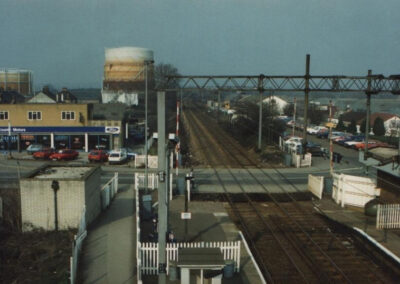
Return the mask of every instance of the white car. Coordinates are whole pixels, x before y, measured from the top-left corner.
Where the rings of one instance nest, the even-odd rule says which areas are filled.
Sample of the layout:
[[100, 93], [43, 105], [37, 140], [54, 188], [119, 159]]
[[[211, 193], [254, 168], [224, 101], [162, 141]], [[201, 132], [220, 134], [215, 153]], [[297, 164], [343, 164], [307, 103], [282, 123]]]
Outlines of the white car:
[[110, 165], [113, 164], [121, 164], [127, 161], [128, 160], [128, 156], [126, 150], [121, 149], [119, 150], [114, 150], [109, 153], [109, 155], [108, 160]]
[[296, 136], [292, 137], [285, 141], [285, 144], [300, 143], [301, 145], [302, 138], [300, 137], [294, 137]]
[[316, 126], [312, 127], [308, 127], [307, 129], [307, 133], [312, 135], [316, 135], [320, 130], [327, 129], [326, 127], [322, 126]]

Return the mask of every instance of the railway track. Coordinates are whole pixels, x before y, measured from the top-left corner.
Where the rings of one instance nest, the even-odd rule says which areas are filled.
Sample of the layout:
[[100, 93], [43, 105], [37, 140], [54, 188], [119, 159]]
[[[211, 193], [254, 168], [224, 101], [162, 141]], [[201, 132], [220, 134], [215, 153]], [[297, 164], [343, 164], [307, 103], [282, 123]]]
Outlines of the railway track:
[[[281, 283], [396, 283], [383, 270], [354, 245], [353, 240], [345, 234], [337, 232], [330, 228], [325, 219], [314, 213], [312, 206], [303, 206], [298, 202], [284, 189], [288, 186], [294, 186], [277, 170], [282, 179], [278, 181], [272, 177], [259, 166], [258, 161], [253, 161], [243, 149], [227, 134], [217, 127], [209, 127], [216, 123], [200, 112], [195, 113], [188, 109], [185, 113], [187, 126], [190, 132], [190, 136], [204, 150], [203, 155], [214, 170], [216, 176], [225, 191], [225, 196], [230, 205], [234, 217], [244, 232], [247, 238], [268, 282]], [[236, 167], [247, 169], [251, 167], [256, 168], [269, 178], [287, 194], [291, 197], [292, 203], [279, 203], [270, 192], [268, 188], [251, 171], [247, 171], [251, 178], [261, 186], [272, 201], [268, 203], [261, 203], [254, 200], [246, 193], [240, 180], [229, 170]], [[227, 168], [236, 183], [241, 189], [246, 201], [241, 203], [236, 203], [233, 196], [229, 192], [218, 172], [217, 167]]]

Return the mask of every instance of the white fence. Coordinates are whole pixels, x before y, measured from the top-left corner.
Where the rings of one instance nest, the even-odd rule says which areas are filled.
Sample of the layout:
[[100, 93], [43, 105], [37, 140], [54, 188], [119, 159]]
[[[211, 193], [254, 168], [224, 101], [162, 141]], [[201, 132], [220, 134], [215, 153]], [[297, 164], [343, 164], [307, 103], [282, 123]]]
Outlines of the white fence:
[[[152, 155], [148, 155], [148, 168], [158, 168], [158, 156]], [[142, 167], [146, 166], [145, 165], [145, 155], [136, 155], [135, 160], [135, 168]]]
[[377, 229], [393, 229], [400, 228], [400, 204], [378, 204], [378, 209], [377, 213], [376, 226]]
[[333, 180], [332, 197], [337, 204], [341, 204], [342, 208], [343, 206], [348, 205], [359, 207], [364, 207], [367, 202], [371, 200], [380, 195], [380, 189], [376, 187], [376, 183], [374, 179], [370, 178], [341, 174], [333, 174]]
[[[179, 248], [220, 248], [223, 255], [224, 260], [233, 260], [235, 263], [235, 271], [239, 273], [240, 267], [240, 241], [233, 241], [231, 242], [203, 242], [181, 243], [167, 243], [166, 251], [167, 263], [167, 274], [169, 271], [169, 266], [171, 261], [178, 261], [179, 256], [178, 251]], [[140, 272], [146, 275], [154, 275], [158, 274], [158, 243], [138, 243], [139, 247], [139, 255], [141, 267], [140, 268]]]
[[[157, 189], [158, 187], [158, 176], [154, 173], [148, 173], [148, 188], [151, 189]], [[145, 174], [143, 173], [135, 173], [135, 185], [139, 187], [140, 188], [144, 188], [145, 180]]]
[[308, 177], [308, 190], [321, 200], [322, 198], [323, 191], [324, 185], [324, 177], [322, 176], [316, 176], [309, 174]]
[[75, 284], [76, 282], [79, 256], [81, 249], [83, 241], [87, 235], [86, 224], [86, 209], [84, 206], [82, 213], [81, 218], [79, 222], [78, 233], [74, 236], [74, 240], [72, 246], [72, 255], [70, 258], [70, 282], [71, 284]]
[[[140, 244], [140, 239], [141, 241], [140, 234], [141, 236], [140, 225], [141, 221], [140, 220], [140, 210], [139, 189], [138, 184], [139, 183], [135, 182], [135, 193], [136, 213], [136, 251], [137, 271], [137, 283], [142, 283], [141, 261], [140, 254], [139, 255]], [[135, 181], [136, 179], [137, 173], [136, 175], [135, 173]]]
[[114, 177], [109, 180], [101, 189], [101, 200], [102, 210], [106, 209], [110, 204], [114, 196], [117, 194], [118, 190], [118, 174], [117, 171], [114, 175]]

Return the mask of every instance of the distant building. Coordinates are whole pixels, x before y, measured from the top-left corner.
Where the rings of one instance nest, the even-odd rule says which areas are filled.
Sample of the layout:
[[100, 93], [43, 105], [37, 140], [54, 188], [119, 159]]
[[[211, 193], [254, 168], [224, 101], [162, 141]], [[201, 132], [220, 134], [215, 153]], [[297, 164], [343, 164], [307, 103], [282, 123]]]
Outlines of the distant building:
[[43, 87], [42, 91], [41, 91], [37, 93], [31, 98], [26, 101], [28, 103], [57, 103], [56, 95], [51, 92], [48, 87]]
[[22, 103], [25, 101], [25, 97], [19, 93], [15, 91], [1, 91], [0, 89], [0, 104], [15, 104]]
[[279, 113], [279, 114], [283, 114], [284, 110], [284, 109], [288, 103], [288, 102], [279, 97], [275, 96], [269, 96], [263, 100], [263, 103], [268, 103], [268, 104], [272, 102], [272, 104], [275, 104]]

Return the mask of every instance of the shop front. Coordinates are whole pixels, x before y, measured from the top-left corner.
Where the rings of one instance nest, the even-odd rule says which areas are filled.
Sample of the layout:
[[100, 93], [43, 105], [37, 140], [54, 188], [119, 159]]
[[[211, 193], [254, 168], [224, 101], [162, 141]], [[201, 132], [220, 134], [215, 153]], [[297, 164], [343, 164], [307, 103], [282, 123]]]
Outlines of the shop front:
[[101, 126], [79, 127], [21, 127], [0, 127], [0, 150], [24, 150], [32, 144], [40, 144], [44, 146], [59, 149], [68, 148], [87, 152], [92, 149], [102, 149], [111, 150], [114, 146], [114, 141], [118, 140], [120, 133], [114, 129], [112, 131], [107, 127]]

